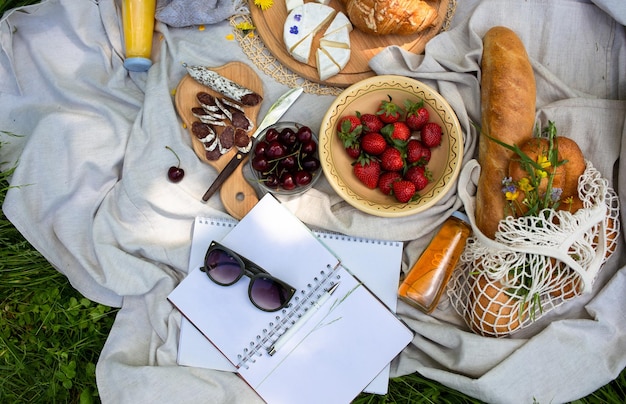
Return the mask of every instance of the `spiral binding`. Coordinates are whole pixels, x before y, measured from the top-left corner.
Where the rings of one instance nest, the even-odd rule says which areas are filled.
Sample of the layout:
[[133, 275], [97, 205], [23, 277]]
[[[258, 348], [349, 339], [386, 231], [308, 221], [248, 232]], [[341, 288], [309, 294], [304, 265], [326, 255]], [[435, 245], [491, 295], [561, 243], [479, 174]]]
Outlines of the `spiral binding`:
[[[386, 245], [395, 246], [401, 242], [397, 241], [383, 240], [351, 236], [336, 232], [325, 230], [316, 229], [311, 231], [320, 239], [334, 239], [358, 242], [368, 244]], [[233, 227], [238, 224], [238, 220], [231, 218], [216, 218], [198, 217], [197, 219], [200, 223], [218, 226]]]
[[[248, 362], [254, 363], [256, 361], [255, 357], [263, 356], [265, 351], [264, 347], [270, 346], [300, 318], [305, 312], [307, 307], [310, 306], [320, 298], [325, 288], [329, 281], [331, 282], [331, 287], [334, 282], [329, 280], [332, 278], [340, 264], [338, 264], [334, 267], [327, 265], [327, 270], [320, 271], [319, 276], [314, 278], [312, 282], [307, 285], [308, 290], [301, 290], [299, 295], [294, 297], [295, 303], [291, 303], [288, 307], [282, 310], [283, 317], [277, 315], [273, 321], [257, 335], [255, 339], [249, 342], [249, 346], [243, 349], [242, 354], [238, 355], [239, 362], [237, 368], [249, 368]], [[336, 275], [337, 281], [341, 275]]]
[[392, 241], [375, 239], [358, 237], [351, 236], [340, 233], [324, 230], [313, 230], [314, 234], [315, 234], [321, 239], [336, 239], [341, 240], [358, 242], [368, 244], [387, 245], [394, 246], [398, 245], [399, 241]]
[[198, 222], [202, 224], [210, 225], [215, 226], [229, 227], [233, 227], [239, 222], [235, 219], [231, 218], [215, 218], [197, 217]]

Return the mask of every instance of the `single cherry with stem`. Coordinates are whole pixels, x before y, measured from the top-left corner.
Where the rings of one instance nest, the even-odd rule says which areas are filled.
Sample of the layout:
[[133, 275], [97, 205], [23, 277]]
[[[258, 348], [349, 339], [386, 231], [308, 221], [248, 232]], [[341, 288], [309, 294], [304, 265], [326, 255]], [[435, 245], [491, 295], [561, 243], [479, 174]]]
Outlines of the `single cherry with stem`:
[[169, 146], [165, 146], [166, 148], [167, 149], [171, 151], [176, 157], [178, 161], [178, 165], [176, 166], [171, 166], [168, 171], [168, 178], [170, 181], [175, 183], [179, 182], [183, 179], [184, 175], [184, 170], [180, 167], [180, 163], [181, 163], [180, 159], [176, 152], [171, 148]]

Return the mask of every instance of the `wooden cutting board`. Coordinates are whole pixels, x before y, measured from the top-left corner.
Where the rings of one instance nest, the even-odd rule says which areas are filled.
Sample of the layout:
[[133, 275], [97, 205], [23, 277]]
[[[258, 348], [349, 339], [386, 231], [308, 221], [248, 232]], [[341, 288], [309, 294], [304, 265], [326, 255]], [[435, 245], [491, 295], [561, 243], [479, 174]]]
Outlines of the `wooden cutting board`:
[[[210, 160], [206, 158], [204, 146], [191, 132], [192, 123], [198, 120], [192, 113], [190, 109], [201, 106], [196, 98], [197, 93], [203, 91], [218, 97], [224, 96], [199, 83], [190, 76], [185, 75], [177, 87], [175, 97], [175, 106], [191, 137], [193, 149], [200, 159], [220, 172], [237, 152], [235, 147], [216, 160]], [[259, 201], [255, 189], [245, 180], [242, 169], [247, 162], [247, 157], [220, 188], [219, 194], [222, 202], [227, 212], [236, 219], [240, 219]], [[237, 62], [232, 62], [219, 67], [210, 68], [223, 76], [240, 84], [263, 96], [263, 87], [262, 82], [256, 73], [245, 63]], [[250, 136], [256, 130], [258, 114], [261, 106], [260, 102], [257, 106], [243, 108], [246, 114], [254, 124], [254, 128], [249, 131]], [[211, 184], [208, 179], [206, 185], [207, 190]]]
[[[324, 81], [320, 80], [316, 67], [315, 58], [315, 52], [311, 52], [311, 56], [307, 64], [298, 62], [288, 53], [283, 41], [283, 31], [284, 23], [288, 14], [286, 9], [285, 0], [275, 0], [273, 6], [264, 11], [254, 4], [254, 0], [249, 0], [252, 20], [261, 39], [272, 55], [290, 70], [311, 81], [327, 85], [342, 87], [347, 87], [357, 82], [375, 75], [368, 65], [370, 59], [387, 46], [396, 45], [411, 52], [419, 54], [423, 52], [427, 42], [439, 32], [445, 21], [450, 0], [427, 0], [430, 4], [438, 10], [438, 17], [433, 27], [420, 33], [408, 36], [396, 35], [387, 35], [381, 36], [368, 34], [355, 29], [350, 33], [351, 49], [351, 57], [349, 62], [339, 74]], [[344, 7], [339, 0], [331, 0], [328, 5], [339, 11], [345, 12]], [[319, 40], [323, 34], [324, 27], [317, 33], [313, 43], [313, 49], [317, 49], [319, 45]]]

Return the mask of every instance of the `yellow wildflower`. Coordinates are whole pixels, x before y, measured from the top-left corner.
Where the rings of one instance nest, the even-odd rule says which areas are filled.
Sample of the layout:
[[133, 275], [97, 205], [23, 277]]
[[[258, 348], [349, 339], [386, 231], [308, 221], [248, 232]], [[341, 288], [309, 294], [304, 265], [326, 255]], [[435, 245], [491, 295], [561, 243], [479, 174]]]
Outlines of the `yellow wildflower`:
[[198, 28], [199, 31], [204, 31], [205, 29], [205, 25], [199, 25]]
[[539, 155], [537, 158], [537, 163], [543, 168], [549, 168], [551, 165], [550, 161], [548, 159], [545, 155]]
[[226, 39], [230, 41], [234, 40], [234, 35], [232, 34], [228, 34], [227, 36], [226, 34]]
[[542, 179], [547, 178], [548, 174], [546, 171], [542, 170], [536, 170], [536, 173], [538, 177]]
[[516, 191], [507, 191], [505, 194], [505, 196], [508, 201], [516, 201], [519, 195], [519, 191], [515, 190]]
[[534, 188], [531, 184], [529, 179], [526, 176], [518, 181], [518, 186], [521, 191], [526, 192], [532, 191]]
[[273, 4], [273, 0], [254, 0], [254, 4], [263, 10], [266, 10], [270, 8]]

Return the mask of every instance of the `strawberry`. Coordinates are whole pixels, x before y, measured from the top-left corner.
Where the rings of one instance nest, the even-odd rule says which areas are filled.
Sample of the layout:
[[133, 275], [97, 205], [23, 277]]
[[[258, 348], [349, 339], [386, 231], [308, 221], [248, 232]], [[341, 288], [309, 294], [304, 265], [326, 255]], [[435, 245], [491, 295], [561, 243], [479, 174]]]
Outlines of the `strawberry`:
[[442, 129], [438, 124], [433, 122], [429, 122], [422, 128], [421, 133], [421, 140], [427, 147], [431, 148], [436, 147], [440, 145], [442, 140]]
[[370, 113], [360, 115], [360, 121], [363, 128], [363, 132], [380, 132], [384, 124], [378, 116], [374, 114]]
[[412, 182], [415, 186], [415, 190], [419, 191], [425, 188], [428, 184], [430, 182], [429, 173], [423, 166], [411, 166], [404, 175], [404, 179]]
[[397, 171], [402, 170], [404, 166], [404, 162], [402, 152], [398, 149], [389, 145], [381, 155], [381, 166], [383, 170], [392, 171]]
[[345, 148], [346, 151], [349, 156], [354, 159], [358, 158], [361, 153], [361, 147], [359, 143], [355, 143]]
[[381, 132], [390, 139], [396, 139], [402, 141], [406, 141], [411, 137], [411, 132], [408, 126], [402, 121], [396, 121], [398, 122], [391, 123], [384, 126]]
[[392, 183], [393, 192], [394, 196], [399, 202], [404, 203], [408, 202], [412, 199], [416, 192], [415, 185], [411, 181], [405, 180], [399, 180]]
[[430, 160], [431, 156], [431, 152], [430, 148], [426, 147], [420, 140], [414, 139], [410, 139], [407, 144], [406, 149], [406, 158], [407, 162], [411, 164], [426, 165]]
[[360, 181], [366, 186], [371, 189], [375, 189], [377, 186], [381, 171], [380, 164], [376, 159], [364, 158], [360, 157], [353, 165], [353, 172], [356, 177]]
[[402, 179], [400, 172], [396, 171], [386, 171], [381, 174], [379, 179], [378, 186], [382, 193], [386, 195], [391, 195], [393, 191], [392, 185], [396, 181]]
[[361, 126], [359, 118], [354, 115], [348, 115], [341, 117], [337, 125], [337, 135], [342, 143], [348, 155], [353, 158], [357, 158], [361, 151], [359, 139], [361, 131]]
[[405, 108], [406, 112], [405, 121], [408, 126], [411, 130], [421, 130], [424, 125], [429, 122], [429, 113], [427, 109], [423, 106], [424, 104], [423, 99], [416, 103], [406, 99], [405, 104]]
[[377, 132], [370, 132], [365, 134], [361, 138], [361, 149], [365, 152], [372, 155], [379, 155], [386, 149], [387, 145], [385, 138], [381, 134]]
[[400, 119], [402, 111], [398, 105], [392, 102], [392, 97], [388, 95], [389, 101], [383, 100], [380, 104], [375, 114], [385, 123], [392, 123], [397, 121]]
[[359, 118], [355, 115], [346, 115], [341, 117], [337, 123], [336, 128], [338, 133], [348, 134], [353, 133], [358, 130], [359, 135], [361, 130], [359, 127], [361, 127], [361, 122]]

